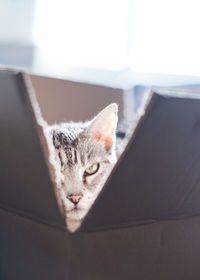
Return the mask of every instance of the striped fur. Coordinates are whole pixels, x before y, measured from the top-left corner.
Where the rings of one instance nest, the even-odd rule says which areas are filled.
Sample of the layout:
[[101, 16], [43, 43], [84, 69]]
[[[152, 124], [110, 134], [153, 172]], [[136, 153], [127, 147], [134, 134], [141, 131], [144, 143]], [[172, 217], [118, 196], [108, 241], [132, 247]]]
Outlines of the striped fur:
[[[67, 225], [70, 230], [75, 231], [80, 226], [83, 219], [96, 198], [116, 161], [115, 146], [115, 132], [117, 124], [117, 104], [111, 104], [106, 108], [92, 120], [84, 123], [62, 123], [57, 125], [49, 126], [46, 131], [52, 142], [54, 149], [55, 158], [63, 176], [62, 185], [62, 190], [64, 194], [64, 203], [66, 210]], [[112, 145], [108, 148], [103, 140], [105, 138], [98, 139], [94, 136], [100, 134], [105, 135], [114, 131], [114, 135], [109, 136], [112, 141]], [[84, 171], [88, 168], [96, 164], [99, 164], [99, 169], [95, 174], [89, 175]], [[74, 196], [81, 196], [80, 200], [76, 205], [68, 198]]]

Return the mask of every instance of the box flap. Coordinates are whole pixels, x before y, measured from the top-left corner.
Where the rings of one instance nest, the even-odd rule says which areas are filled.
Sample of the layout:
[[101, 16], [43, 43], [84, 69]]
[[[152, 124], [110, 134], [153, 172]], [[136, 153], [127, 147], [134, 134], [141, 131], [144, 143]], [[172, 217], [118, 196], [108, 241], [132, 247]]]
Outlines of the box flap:
[[64, 219], [59, 210], [56, 199], [53, 186], [49, 176], [49, 172], [44, 157], [44, 152], [41, 146], [40, 140], [38, 136], [29, 94], [25, 85], [23, 74], [11, 71], [0, 71], [0, 130], [1, 134], [0, 141], [0, 154], [1, 158], [0, 163], [0, 207], [14, 212], [40, 221], [47, 224], [64, 228]]
[[83, 232], [100, 230], [114, 227], [129, 226], [137, 224], [153, 222], [157, 220], [174, 219], [196, 215], [200, 215], [200, 102], [199, 95], [181, 94], [165, 91], [164, 94], [153, 93], [145, 114], [140, 121], [133, 136], [130, 144], [113, 173], [110, 177], [107, 184], [88, 215], [85, 220], [81, 229]]
[[124, 93], [123, 89], [95, 85], [82, 82], [65, 80], [61, 79], [51, 78], [43, 76], [33, 75], [33, 73], [30, 77], [42, 114], [45, 120], [50, 124], [72, 121], [76, 122], [81, 121], [86, 121], [92, 118], [105, 107], [111, 103], [116, 102], [119, 106], [119, 119], [122, 119], [124, 114], [123, 107], [123, 103]]

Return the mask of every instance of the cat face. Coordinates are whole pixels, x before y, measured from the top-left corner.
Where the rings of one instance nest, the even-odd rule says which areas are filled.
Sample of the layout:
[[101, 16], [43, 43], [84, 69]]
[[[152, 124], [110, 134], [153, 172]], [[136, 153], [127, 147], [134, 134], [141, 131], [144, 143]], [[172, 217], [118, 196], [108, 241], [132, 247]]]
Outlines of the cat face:
[[115, 133], [117, 122], [117, 104], [112, 104], [107, 107], [91, 121], [84, 123], [68, 123], [55, 126], [52, 129], [52, 138], [56, 153], [56, 159], [59, 164], [61, 172], [63, 176], [62, 187], [65, 199], [64, 203], [66, 208], [67, 220], [82, 220], [95, 199], [116, 161], [115, 148]]

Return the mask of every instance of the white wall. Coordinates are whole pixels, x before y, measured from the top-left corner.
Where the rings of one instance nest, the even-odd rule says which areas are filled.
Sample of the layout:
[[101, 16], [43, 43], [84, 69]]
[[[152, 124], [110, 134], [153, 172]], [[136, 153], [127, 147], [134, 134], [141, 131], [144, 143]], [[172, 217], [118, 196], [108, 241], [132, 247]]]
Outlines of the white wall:
[[12, 43], [31, 44], [33, 41], [33, 30], [34, 8], [34, 0], [0, 0], [0, 43]]

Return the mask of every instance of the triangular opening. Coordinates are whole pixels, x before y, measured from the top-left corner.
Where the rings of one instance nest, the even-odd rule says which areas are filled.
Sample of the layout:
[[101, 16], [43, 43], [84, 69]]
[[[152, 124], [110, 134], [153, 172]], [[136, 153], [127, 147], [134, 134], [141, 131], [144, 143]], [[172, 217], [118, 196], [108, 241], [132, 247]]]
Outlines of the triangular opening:
[[[102, 101], [108, 98], [110, 91], [111, 93], [110, 101], [106, 100], [106, 106], [100, 106], [101, 110], [96, 111], [92, 108], [94, 103], [95, 97], [88, 105], [91, 117], [86, 121], [82, 119], [80, 111], [78, 113], [80, 116], [79, 122], [72, 119], [74, 115], [76, 120], [76, 106], [74, 109], [74, 113], [71, 117], [65, 118], [60, 122], [56, 119], [49, 124], [43, 119], [44, 134], [47, 141], [49, 162], [54, 184], [57, 190], [58, 195], [61, 201], [68, 230], [74, 232], [80, 228], [83, 221], [103, 188], [115, 165], [123, 153], [130, 139], [139, 118], [144, 112], [139, 109], [143, 104], [137, 95], [137, 105], [134, 101], [134, 90], [127, 91], [116, 89], [101, 87], [104, 92], [101, 97]], [[65, 108], [66, 113], [75, 99], [78, 104], [79, 97], [85, 94], [81, 92], [87, 84], [79, 84], [79, 89], [75, 83], [76, 89], [75, 97], [70, 89], [74, 90], [73, 86], [70, 81], [68, 86], [66, 83], [64, 86], [66, 93], [64, 96], [66, 104]], [[33, 87], [40, 91], [38, 85], [41, 81], [42, 77], [31, 76]], [[55, 81], [57, 84], [57, 94], [56, 98], [59, 98], [59, 87], [63, 92], [62, 81]], [[97, 95], [98, 89], [94, 86], [90, 85], [91, 97]], [[42, 104], [40, 93], [36, 91], [36, 95]], [[39, 107], [43, 106], [39, 101]], [[60, 109], [55, 107], [55, 111]], [[49, 79], [45, 81], [49, 83]], [[112, 94], [116, 93], [116, 97]], [[117, 113], [117, 106], [119, 111]]]

